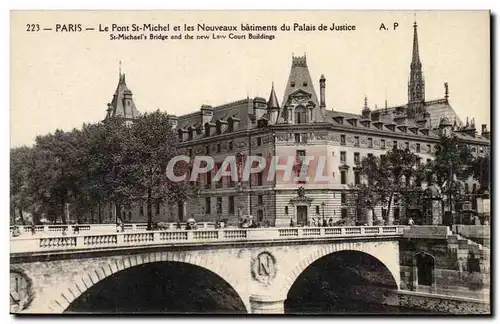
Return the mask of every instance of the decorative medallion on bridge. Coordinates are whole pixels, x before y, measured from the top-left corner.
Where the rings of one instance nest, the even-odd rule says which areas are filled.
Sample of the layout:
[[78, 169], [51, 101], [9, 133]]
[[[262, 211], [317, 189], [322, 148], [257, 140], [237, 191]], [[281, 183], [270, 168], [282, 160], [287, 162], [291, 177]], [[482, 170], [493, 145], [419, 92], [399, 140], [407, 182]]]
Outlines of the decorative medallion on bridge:
[[271, 253], [267, 252], [261, 252], [257, 257], [252, 260], [251, 270], [252, 272], [252, 277], [257, 281], [265, 285], [269, 285], [275, 277], [277, 272], [276, 263], [276, 259]]

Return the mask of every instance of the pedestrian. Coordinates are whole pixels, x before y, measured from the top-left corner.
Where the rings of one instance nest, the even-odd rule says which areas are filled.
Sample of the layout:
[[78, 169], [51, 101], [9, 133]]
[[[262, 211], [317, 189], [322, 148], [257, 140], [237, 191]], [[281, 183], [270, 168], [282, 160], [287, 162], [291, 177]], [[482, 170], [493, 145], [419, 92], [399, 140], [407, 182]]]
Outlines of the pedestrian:
[[323, 219], [323, 224], [322, 225], [323, 227], [327, 227], [327, 223], [326, 219]]
[[414, 220], [410, 217], [408, 221], [408, 225], [413, 226], [415, 225]]
[[294, 227], [295, 225], [293, 218], [291, 218], [290, 221], [290, 227]]
[[67, 234], [67, 229], [66, 225], [63, 229], [62, 236], [66, 236]]
[[328, 222], [328, 226], [331, 227], [333, 226], [333, 218], [330, 218]]
[[34, 235], [36, 234], [36, 229], [35, 224], [32, 224], [31, 227], [31, 234]]

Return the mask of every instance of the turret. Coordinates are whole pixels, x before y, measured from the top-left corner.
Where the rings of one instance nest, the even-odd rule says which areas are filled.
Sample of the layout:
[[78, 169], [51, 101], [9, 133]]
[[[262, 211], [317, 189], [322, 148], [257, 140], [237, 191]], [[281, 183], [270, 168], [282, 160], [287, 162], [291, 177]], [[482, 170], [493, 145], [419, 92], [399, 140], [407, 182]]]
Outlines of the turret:
[[280, 108], [279, 107], [278, 100], [275, 91], [274, 87], [274, 83], [273, 82], [269, 99], [267, 103], [267, 109], [269, 117], [269, 124], [273, 124], [277, 123]]
[[365, 95], [364, 101], [364, 105], [362, 111], [362, 119], [367, 120], [371, 120], [371, 111], [369, 107], [368, 108], [367, 100], [367, 96]]

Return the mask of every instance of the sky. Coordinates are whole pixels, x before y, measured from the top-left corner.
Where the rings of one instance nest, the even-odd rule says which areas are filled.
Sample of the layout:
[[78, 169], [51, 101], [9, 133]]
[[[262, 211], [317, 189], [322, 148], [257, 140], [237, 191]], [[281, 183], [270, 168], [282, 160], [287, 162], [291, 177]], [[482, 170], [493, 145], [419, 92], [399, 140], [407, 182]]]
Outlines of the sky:
[[[199, 110], [202, 104], [218, 105], [250, 97], [261, 96], [267, 99], [273, 82], [279, 99], [283, 96], [293, 55], [307, 55], [307, 62], [318, 95], [320, 74], [326, 75], [326, 109], [360, 114], [366, 94], [370, 107], [383, 107], [386, 98], [389, 106], [407, 103], [407, 85], [412, 51], [413, 23], [417, 19], [421, 59], [426, 85], [426, 100], [444, 98], [444, 82], [448, 82], [450, 103], [462, 120], [475, 116], [476, 127], [490, 123], [490, 17], [487, 11], [215, 11], [83, 11], [61, 12], [55, 11], [11, 12], [11, 55], [10, 146], [32, 145], [36, 136], [52, 132], [56, 129], [70, 130], [83, 124], [102, 121], [117, 85], [120, 62], [139, 112], [161, 110], [177, 116]], [[98, 32], [99, 24], [110, 27], [112, 23], [124, 25], [153, 23], [172, 26], [185, 24], [230, 25], [248, 24], [265, 25], [299, 24], [314, 25], [348, 24], [357, 26], [355, 31], [314, 31], [264, 32], [275, 36], [275, 40], [149, 40], [145, 41], [109, 40], [109, 32]], [[95, 28], [95, 31], [69, 32], [44, 31], [26, 32], [27, 24], [37, 24], [42, 28], [71, 23]], [[167, 35], [186, 34], [170, 30]], [[194, 36], [213, 33], [191, 32]], [[389, 30], [379, 30], [382, 22]], [[400, 26], [392, 29], [394, 21]]]

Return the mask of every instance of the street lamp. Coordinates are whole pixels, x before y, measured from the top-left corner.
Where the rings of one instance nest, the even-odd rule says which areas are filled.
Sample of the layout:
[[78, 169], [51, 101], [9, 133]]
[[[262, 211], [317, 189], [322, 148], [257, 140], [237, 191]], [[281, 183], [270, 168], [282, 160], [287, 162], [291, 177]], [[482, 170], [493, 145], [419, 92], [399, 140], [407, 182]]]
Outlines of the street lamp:
[[325, 209], [326, 203], [324, 202], [323, 201], [321, 205], [322, 207], [322, 216], [323, 226], [325, 226]]

